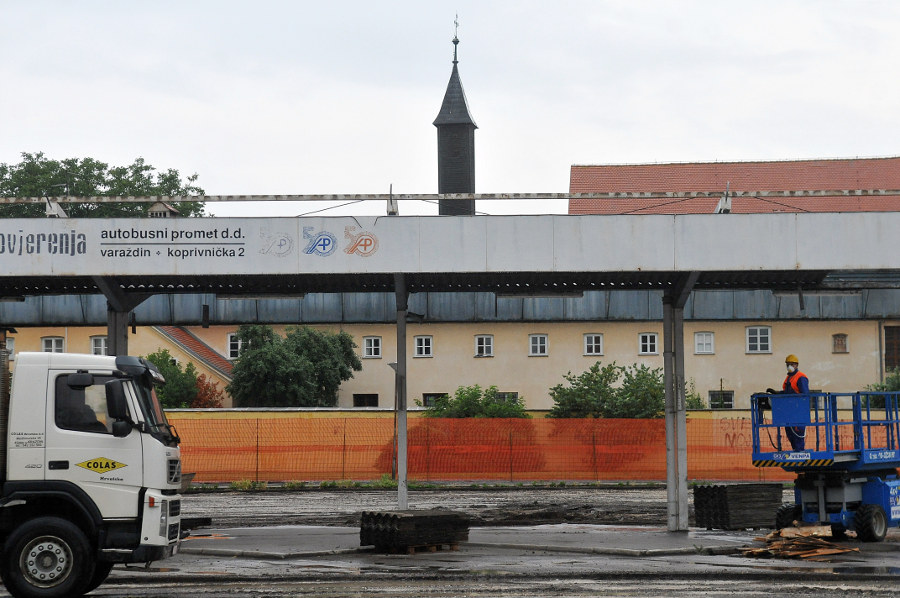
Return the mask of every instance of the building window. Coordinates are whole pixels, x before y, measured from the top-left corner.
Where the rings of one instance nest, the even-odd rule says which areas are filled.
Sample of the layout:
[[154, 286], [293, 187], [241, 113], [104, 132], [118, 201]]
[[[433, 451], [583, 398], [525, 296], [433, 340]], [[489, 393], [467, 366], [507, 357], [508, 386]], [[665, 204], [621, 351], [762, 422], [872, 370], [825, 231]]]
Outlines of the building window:
[[544, 334], [531, 334], [529, 337], [529, 356], [548, 356], [548, 335]]
[[91, 351], [93, 355], [107, 355], [108, 353], [107, 336], [92, 336], [91, 339]]
[[475, 357], [493, 357], [493, 335], [479, 335], [475, 337]]
[[242, 347], [242, 341], [238, 337], [237, 333], [231, 333], [227, 335], [227, 358], [230, 360], [234, 360], [238, 358]]
[[833, 334], [832, 337], [832, 342], [833, 346], [832, 351], [834, 353], [849, 353], [848, 338], [848, 334]]
[[603, 334], [592, 334], [584, 334], [584, 355], [597, 356], [603, 356]]
[[694, 334], [695, 346], [695, 354], [714, 354], [714, 332], [697, 332]]
[[658, 354], [658, 348], [657, 341], [658, 337], [657, 333], [641, 333], [639, 336], [639, 354], [644, 355], [653, 355]]
[[423, 393], [422, 398], [422, 406], [427, 407], [434, 407], [436, 400], [447, 395], [446, 393]]
[[378, 407], [378, 394], [353, 393], [353, 407]]
[[885, 326], [884, 333], [885, 348], [884, 361], [885, 370], [889, 372], [900, 367], [900, 326]]
[[504, 392], [497, 392], [496, 395], [498, 401], [509, 402], [514, 402], [518, 401], [519, 396], [519, 392], [511, 392], [508, 391]]
[[382, 338], [378, 336], [363, 337], [363, 358], [382, 358]]
[[433, 337], [431, 336], [417, 336], [414, 338], [415, 344], [415, 348], [414, 357], [432, 357]]
[[11, 361], [15, 359], [15, 339], [10, 337], [6, 337], [6, 349], [8, 353], [8, 357]]
[[717, 390], [713, 391], [709, 391], [709, 404], [711, 409], [732, 409], [733, 407], [734, 391], [728, 390]]
[[747, 344], [746, 353], [771, 353], [771, 328], [767, 326], [752, 326], [746, 328], [746, 336]]
[[64, 339], [61, 337], [44, 337], [41, 339], [42, 343], [42, 352], [60, 353], [64, 352]]

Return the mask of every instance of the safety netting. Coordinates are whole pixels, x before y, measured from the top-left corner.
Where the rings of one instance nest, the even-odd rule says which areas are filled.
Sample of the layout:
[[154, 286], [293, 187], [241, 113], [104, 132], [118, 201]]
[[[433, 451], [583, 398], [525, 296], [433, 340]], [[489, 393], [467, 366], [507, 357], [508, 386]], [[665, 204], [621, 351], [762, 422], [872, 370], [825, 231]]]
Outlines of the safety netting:
[[[663, 419], [459, 419], [411, 418], [407, 430], [407, 476], [412, 481], [503, 480], [516, 482], [550, 480], [594, 481], [664, 481], [666, 477], [666, 433]], [[168, 416], [182, 438], [182, 469], [195, 474], [193, 482], [375, 480], [396, 472], [395, 423], [391, 418], [219, 417], [217, 411], [198, 417]], [[794, 476], [777, 468], [759, 468], [752, 466], [751, 420], [737, 419], [687, 419], [687, 478], [695, 480], [791, 480]]]

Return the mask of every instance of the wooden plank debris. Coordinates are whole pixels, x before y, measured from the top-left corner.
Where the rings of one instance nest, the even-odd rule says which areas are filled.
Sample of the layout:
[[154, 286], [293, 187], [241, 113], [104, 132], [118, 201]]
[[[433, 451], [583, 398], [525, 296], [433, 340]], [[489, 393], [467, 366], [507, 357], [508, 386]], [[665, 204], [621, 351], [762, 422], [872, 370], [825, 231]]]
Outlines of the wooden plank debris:
[[792, 527], [774, 531], [767, 535], [755, 540], [765, 542], [766, 546], [762, 548], [746, 548], [742, 550], [743, 556], [761, 558], [792, 558], [817, 561], [828, 560], [827, 557], [852, 552], [859, 552], [859, 548], [855, 548], [835, 543], [827, 538], [831, 538], [831, 531], [830, 526], [813, 525], [815, 526]]

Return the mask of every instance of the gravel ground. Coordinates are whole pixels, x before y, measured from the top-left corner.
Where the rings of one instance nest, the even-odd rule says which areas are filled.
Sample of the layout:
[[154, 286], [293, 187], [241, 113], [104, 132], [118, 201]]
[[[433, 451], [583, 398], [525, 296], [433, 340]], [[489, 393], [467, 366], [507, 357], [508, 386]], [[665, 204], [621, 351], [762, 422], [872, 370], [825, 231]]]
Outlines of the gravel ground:
[[[666, 491], [664, 485], [628, 485], [622, 486], [545, 487], [538, 488], [513, 486], [479, 488], [450, 486], [434, 489], [409, 491], [408, 504], [411, 509], [443, 508], [466, 513], [475, 526], [502, 525], [531, 525], [566, 522], [600, 524], [665, 525], [667, 520]], [[375, 490], [367, 489], [286, 491], [274, 489], [260, 492], [207, 492], [186, 494], [183, 499], [182, 516], [187, 518], [210, 517], [214, 527], [251, 527], [281, 525], [315, 525], [358, 526], [362, 511], [394, 510], [397, 506], [397, 490]], [[793, 501], [793, 491], [785, 491], [785, 501]], [[689, 505], [693, 499], [689, 492]]]

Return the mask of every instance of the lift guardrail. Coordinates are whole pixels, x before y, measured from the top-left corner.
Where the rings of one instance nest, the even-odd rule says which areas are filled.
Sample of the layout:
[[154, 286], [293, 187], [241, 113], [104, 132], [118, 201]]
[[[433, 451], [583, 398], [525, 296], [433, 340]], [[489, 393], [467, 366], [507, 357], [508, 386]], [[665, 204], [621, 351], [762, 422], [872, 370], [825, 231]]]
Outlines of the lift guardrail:
[[[859, 391], [850, 393], [771, 394], [758, 393], [751, 396], [753, 464], [759, 467], [779, 467], [793, 471], [816, 469], [830, 469], [850, 471], [867, 471], [900, 468], [900, 392]], [[786, 428], [794, 428], [802, 441], [802, 446], [791, 447], [786, 432]]]

